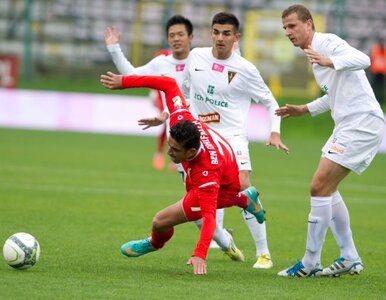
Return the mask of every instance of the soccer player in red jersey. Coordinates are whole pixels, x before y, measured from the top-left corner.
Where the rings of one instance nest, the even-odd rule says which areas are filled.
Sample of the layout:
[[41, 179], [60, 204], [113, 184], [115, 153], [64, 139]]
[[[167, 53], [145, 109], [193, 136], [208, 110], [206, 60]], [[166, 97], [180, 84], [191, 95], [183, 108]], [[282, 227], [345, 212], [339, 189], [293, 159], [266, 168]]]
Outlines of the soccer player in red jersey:
[[225, 139], [204, 123], [194, 118], [188, 109], [184, 98], [174, 78], [158, 76], [122, 76], [109, 72], [105, 75], [101, 75], [101, 82], [106, 88], [113, 89], [144, 87], [161, 90], [165, 93], [167, 106], [170, 116], [170, 137], [168, 141], [169, 148], [168, 154], [173, 162], [181, 163], [186, 173], [186, 194], [183, 199], [157, 213], [153, 219], [151, 237], [141, 240], [131, 241], [121, 246], [121, 252], [128, 257], [137, 257], [160, 249], [173, 236], [174, 226], [183, 223], [203, 219], [199, 240], [193, 253], [187, 262], [188, 265], [192, 265], [194, 274], [201, 275], [206, 274], [206, 258], [216, 225], [216, 209], [235, 206], [241, 207], [254, 215], [260, 224], [264, 222], [264, 212], [255, 188], [251, 187], [239, 193], [240, 185], [238, 177], [239, 172], [235, 156], [231, 147]]

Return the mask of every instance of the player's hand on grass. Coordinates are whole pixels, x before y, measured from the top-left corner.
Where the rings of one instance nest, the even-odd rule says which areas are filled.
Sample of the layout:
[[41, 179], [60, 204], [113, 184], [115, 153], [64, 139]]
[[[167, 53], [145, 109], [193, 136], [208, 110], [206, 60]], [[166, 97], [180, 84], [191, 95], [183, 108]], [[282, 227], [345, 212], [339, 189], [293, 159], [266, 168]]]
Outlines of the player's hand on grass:
[[272, 132], [269, 139], [266, 143], [266, 146], [272, 146], [279, 150], [283, 150], [286, 154], [289, 154], [289, 150], [287, 146], [281, 142], [280, 135], [278, 132]]
[[307, 105], [296, 105], [286, 104], [286, 105], [279, 108], [275, 110], [275, 114], [278, 116], [282, 117], [283, 119], [294, 116], [301, 116], [309, 112]]
[[122, 86], [122, 76], [120, 75], [115, 74], [111, 72], [107, 72], [106, 74], [102, 74], [100, 78], [100, 81], [104, 87], [111, 89], [120, 89]]
[[108, 45], [119, 43], [120, 38], [120, 34], [117, 29], [113, 26], [108, 26], [105, 31], [105, 44]]
[[192, 265], [193, 267], [193, 271], [195, 275], [205, 275], [207, 274], [206, 267], [206, 261], [203, 259], [199, 257], [192, 256], [187, 262], [187, 265]]

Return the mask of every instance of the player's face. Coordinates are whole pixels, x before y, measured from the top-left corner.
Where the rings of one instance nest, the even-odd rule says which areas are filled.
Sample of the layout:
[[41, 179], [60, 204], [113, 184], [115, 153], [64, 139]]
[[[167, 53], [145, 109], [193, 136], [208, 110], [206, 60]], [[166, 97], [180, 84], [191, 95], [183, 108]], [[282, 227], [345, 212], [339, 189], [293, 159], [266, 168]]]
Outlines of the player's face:
[[174, 57], [178, 59], [183, 59], [187, 57], [189, 53], [192, 39], [194, 37], [191, 35], [189, 36], [186, 28], [184, 24], [177, 24], [169, 27], [168, 34], [168, 43]]
[[172, 162], [176, 163], [180, 163], [186, 160], [187, 156], [187, 151], [175, 140], [171, 137], [170, 136], [168, 142], [169, 148], [167, 153], [172, 161]]
[[313, 35], [312, 22], [310, 19], [305, 22], [301, 21], [296, 13], [293, 13], [282, 19], [283, 27], [285, 31], [285, 35], [288, 37], [295, 47], [299, 47], [303, 49], [307, 48], [311, 43]]
[[216, 58], [221, 59], [226, 59], [231, 55], [233, 46], [238, 41], [240, 37], [240, 33], [235, 31], [233, 25], [227, 24], [214, 24], [211, 31], [211, 35], [213, 44], [213, 54]]

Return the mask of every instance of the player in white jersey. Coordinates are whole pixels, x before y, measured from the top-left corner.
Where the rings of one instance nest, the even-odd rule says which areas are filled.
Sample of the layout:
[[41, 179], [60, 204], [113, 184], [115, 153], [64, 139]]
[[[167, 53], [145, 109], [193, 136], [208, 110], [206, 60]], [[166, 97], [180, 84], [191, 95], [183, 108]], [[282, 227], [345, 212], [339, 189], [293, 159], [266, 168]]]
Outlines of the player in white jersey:
[[[120, 35], [114, 27], [107, 27], [105, 34], [105, 42], [115, 64], [119, 72], [123, 75], [158, 75], [171, 77], [175, 79], [180, 87], [183, 81], [183, 74], [188, 55], [190, 51], [191, 43], [193, 36], [193, 26], [190, 20], [180, 15], [175, 15], [168, 20], [166, 27], [166, 31], [168, 43], [171, 51], [171, 55], [161, 55], [154, 58], [145, 65], [138, 67], [134, 67], [126, 58], [122, 52], [119, 43]], [[229, 256], [232, 260], [243, 261], [244, 257], [242, 253], [235, 244], [231, 235], [223, 228], [220, 222], [214, 233], [214, 239], [220, 247], [222, 251]], [[139, 125], [145, 125], [144, 129], [164, 123], [169, 114], [165, 111], [162, 115], [154, 118], [148, 118], [139, 120]], [[217, 216], [217, 219], [221, 220], [221, 216]], [[165, 122], [168, 128], [168, 122]], [[167, 129], [167, 133], [170, 131]]]
[[[242, 190], [250, 186], [250, 178], [251, 166], [246, 128], [247, 115], [251, 104], [251, 100], [261, 103], [267, 107], [271, 126], [271, 134], [267, 144], [283, 150], [288, 153], [288, 149], [280, 140], [280, 118], [275, 115], [275, 110], [278, 106], [277, 102], [254, 65], [232, 50], [233, 45], [238, 42], [240, 37], [238, 20], [233, 14], [222, 12], [213, 16], [211, 33], [213, 46], [206, 48], [195, 48], [190, 53], [184, 73], [184, 83], [183, 90], [185, 94], [189, 94], [190, 102], [190, 108], [194, 116], [218, 131], [231, 145], [236, 153], [239, 169], [239, 176]], [[256, 245], [257, 262], [254, 264], [254, 268], [271, 268], [273, 264], [267, 243], [265, 223], [259, 225], [249, 213], [243, 212], [244, 219], [249, 228]]]
[[[307, 8], [302, 5], [293, 5], [283, 11], [282, 18], [283, 26], [286, 35], [296, 47], [303, 49], [312, 66], [315, 78], [325, 95], [305, 105], [286, 105], [277, 110], [277, 115], [284, 117], [299, 116], [309, 113], [313, 116], [330, 110], [335, 126], [332, 134], [322, 149], [322, 156], [311, 184], [311, 209], [308, 221], [308, 231], [305, 255], [296, 265], [277, 273], [281, 276], [308, 277], [324, 275], [329, 276], [338, 276], [342, 274], [359, 274], [363, 269], [363, 264], [354, 244], [351, 231], [348, 210], [338, 190], [339, 183], [352, 171], [360, 174], [367, 168], [376, 154], [382, 139], [384, 128], [384, 116], [366, 77], [364, 69], [370, 65], [370, 60], [368, 56], [354, 48], [336, 35], [316, 32], [311, 14]], [[326, 233], [329, 226], [340, 249], [340, 257], [326, 269], [321, 268], [321, 253]]]

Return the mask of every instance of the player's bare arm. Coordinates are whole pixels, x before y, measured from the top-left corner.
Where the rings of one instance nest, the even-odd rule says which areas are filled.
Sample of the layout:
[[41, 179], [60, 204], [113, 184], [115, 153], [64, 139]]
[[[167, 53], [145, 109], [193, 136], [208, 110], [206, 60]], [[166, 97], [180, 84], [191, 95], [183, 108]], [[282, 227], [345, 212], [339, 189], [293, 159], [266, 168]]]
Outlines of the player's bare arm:
[[145, 130], [151, 127], [153, 127], [161, 125], [165, 123], [169, 116], [169, 115], [165, 110], [160, 116], [156, 117], [139, 119], [138, 121], [138, 125], [143, 126], [145, 126], [141, 129]]
[[309, 46], [308, 48], [304, 49], [304, 51], [308, 59], [311, 63], [316, 63], [322, 66], [334, 68], [333, 62], [332, 62], [330, 58], [327, 57], [322, 55]]
[[281, 140], [280, 135], [278, 132], [272, 132], [267, 142], [266, 141], [266, 146], [272, 146], [279, 150], [283, 150], [286, 154], [289, 154], [289, 150], [288, 147], [284, 144], [283, 144]]
[[101, 82], [103, 86], [109, 89], [118, 89], [122, 88], [122, 75], [118, 75], [111, 72], [107, 72], [106, 74], [102, 74], [100, 78], [100, 82]]
[[289, 117], [298, 116], [302, 116], [307, 113], [309, 113], [309, 111], [307, 105], [296, 105], [286, 104], [286, 105], [279, 108], [275, 110], [275, 114], [278, 116], [282, 117], [284, 119]]
[[207, 274], [206, 267], [206, 261], [203, 259], [199, 257], [193, 256], [187, 261], [187, 265], [192, 265], [193, 267], [193, 271], [195, 275], [205, 275]]
[[120, 39], [120, 35], [121, 35], [115, 27], [116, 26], [108, 26], [105, 31], [105, 44], [108, 45], [119, 43]]

